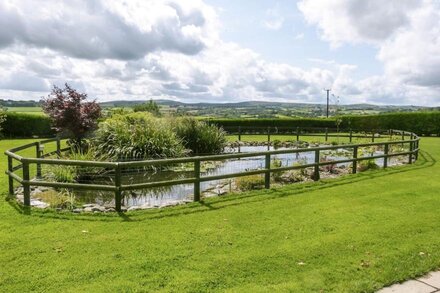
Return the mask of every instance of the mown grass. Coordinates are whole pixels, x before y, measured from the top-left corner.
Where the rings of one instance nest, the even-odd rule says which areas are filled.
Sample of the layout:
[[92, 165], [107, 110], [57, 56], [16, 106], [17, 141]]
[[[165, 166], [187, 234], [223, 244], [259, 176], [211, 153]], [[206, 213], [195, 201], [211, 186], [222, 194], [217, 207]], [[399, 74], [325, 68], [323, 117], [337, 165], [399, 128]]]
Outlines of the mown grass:
[[7, 109], [9, 112], [13, 112], [30, 114], [41, 115], [45, 115], [41, 107], [7, 107]]
[[[151, 291], [174, 292], [203, 292], [208, 291], [253, 292], [283, 291], [298, 292], [371, 292], [386, 285], [422, 274], [440, 267], [440, 226], [439, 167], [436, 160], [440, 157], [439, 139], [427, 138], [420, 143], [423, 150], [416, 165], [371, 171], [316, 183], [291, 185], [277, 189], [257, 191], [210, 199], [180, 207], [120, 214], [78, 215], [48, 211], [24, 210], [13, 201], [1, 200], [0, 208], [0, 292], [44, 291], [49, 292]], [[0, 141], [0, 152], [25, 141]], [[7, 176], [0, 176], [0, 190], [5, 197], [7, 189]]]

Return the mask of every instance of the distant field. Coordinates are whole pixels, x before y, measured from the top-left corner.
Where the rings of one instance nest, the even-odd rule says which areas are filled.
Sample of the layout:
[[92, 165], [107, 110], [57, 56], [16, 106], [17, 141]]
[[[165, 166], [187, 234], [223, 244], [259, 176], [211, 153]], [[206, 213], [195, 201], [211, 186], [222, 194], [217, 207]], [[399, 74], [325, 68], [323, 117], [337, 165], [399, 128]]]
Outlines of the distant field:
[[44, 115], [43, 111], [41, 107], [7, 107], [7, 110], [10, 112], [24, 113], [40, 115]]

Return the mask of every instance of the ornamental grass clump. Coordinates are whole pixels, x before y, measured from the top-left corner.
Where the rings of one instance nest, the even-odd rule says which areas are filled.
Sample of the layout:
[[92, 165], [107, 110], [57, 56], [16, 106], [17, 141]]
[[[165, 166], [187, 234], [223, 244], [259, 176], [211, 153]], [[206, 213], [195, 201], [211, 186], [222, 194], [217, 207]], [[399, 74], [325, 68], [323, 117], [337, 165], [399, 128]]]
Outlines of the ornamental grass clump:
[[186, 149], [190, 150], [191, 154], [219, 154], [223, 152], [227, 142], [226, 134], [224, 130], [214, 125], [210, 125], [202, 121], [189, 117], [185, 117], [174, 120], [174, 129], [177, 135], [182, 141]]
[[184, 156], [186, 152], [181, 140], [176, 134], [167, 120], [154, 117], [150, 114], [140, 112], [126, 115], [116, 115], [99, 124], [99, 129], [95, 132], [95, 136], [92, 142], [97, 153], [106, 157], [111, 160], [118, 161], [169, 158]]

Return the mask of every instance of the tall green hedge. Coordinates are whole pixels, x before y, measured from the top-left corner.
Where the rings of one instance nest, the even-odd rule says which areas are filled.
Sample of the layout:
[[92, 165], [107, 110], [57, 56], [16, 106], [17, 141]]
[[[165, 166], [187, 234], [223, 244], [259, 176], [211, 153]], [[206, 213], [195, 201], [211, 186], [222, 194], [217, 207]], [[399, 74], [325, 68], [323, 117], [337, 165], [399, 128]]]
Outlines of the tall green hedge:
[[30, 137], [35, 136], [42, 137], [46, 137], [55, 135], [55, 132], [51, 128], [51, 122], [49, 117], [41, 115], [29, 114], [24, 113], [6, 112], [6, 119], [2, 126], [3, 130], [2, 131], [3, 136], [11, 138], [14, 137]]
[[[349, 130], [349, 129], [366, 131], [394, 129], [410, 131], [422, 135], [440, 134], [440, 111], [432, 112], [400, 112], [374, 115], [358, 116], [354, 115], [340, 116], [341, 121], [340, 130]], [[324, 119], [319, 118], [275, 119], [254, 119], [209, 119], [208, 122], [222, 127], [227, 131], [237, 131], [238, 127], [247, 128], [262, 128], [266, 127], [293, 128], [299, 127], [302, 128], [327, 128], [332, 129], [336, 128], [336, 118]]]
[[414, 132], [420, 135], [429, 135], [433, 134], [437, 135], [440, 134], [440, 111], [433, 112], [419, 112], [407, 113], [401, 112], [375, 115], [359, 116], [341, 116], [342, 120], [341, 127], [345, 129], [371, 130], [380, 129], [396, 129]]
[[[391, 129], [396, 129], [410, 131], [423, 135], [440, 134], [440, 111], [432, 112], [418, 112], [408, 113], [402, 112], [374, 115], [359, 116], [351, 115], [340, 117], [342, 121], [340, 127], [344, 130], [352, 129], [370, 131], [368, 130]], [[336, 118], [327, 119], [313, 118], [290, 118], [272, 119], [266, 118], [258, 119], [254, 118], [250, 119], [223, 119], [219, 118], [215, 119], [204, 120], [212, 124], [223, 127], [227, 131], [237, 131], [238, 127], [247, 128], [261, 128], [268, 127], [291, 128], [293, 129], [297, 127], [304, 128], [336, 128]], [[50, 119], [44, 116], [22, 113], [7, 112], [6, 120], [3, 124], [3, 135], [6, 137], [12, 137], [51, 136], [55, 134], [50, 125]]]
[[213, 119], [205, 120], [208, 122], [224, 128], [226, 131], [231, 130], [236, 131], [237, 127], [248, 128], [264, 128], [268, 127], [289, 128], [294, 128], [298, 127], [307, 128], [336, 128], [336, 119], [305, 118], [277, 118], [273, 119], [269, 118], [251, 118], [249, 119]]

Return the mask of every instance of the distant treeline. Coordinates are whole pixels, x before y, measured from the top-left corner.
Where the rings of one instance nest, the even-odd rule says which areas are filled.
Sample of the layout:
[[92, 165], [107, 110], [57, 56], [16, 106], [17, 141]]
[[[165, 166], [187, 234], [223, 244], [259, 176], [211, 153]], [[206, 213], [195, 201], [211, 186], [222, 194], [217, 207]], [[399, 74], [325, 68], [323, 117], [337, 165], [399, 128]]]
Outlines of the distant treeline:
[[35, 101], [31, 100], [25, 101], [7, 100], [0, 99], [0, 106], [3, 107], [40, 107], [41, 105], [41, 101]]
[[[209, 119], [205, 120], [212, 124], [222, 127], [227, 131], [237, 131], [238, 127], [244, 128], [265, 128], [269, 127], [288, 128], [296, 129], [297, 127], [304, 128], [328, 128], [335, 129], [338, 123], [340, 130], [361, 130], [365, 131], [395, 129], [410, 131], [422, 135], [440, 135], [440, 110], [433, 112], [393, 113], [375, 115], [359, 116], [341, 116], [337, 118], [333, 117], [328, 119], [313, 118], [271, 119]], [[3, 124], [3, 135], [6, 137], [30, 137], [34, 136], [45, 137], [52, 136], [55, 134], [50, 125], [50, 119], [46, 116], [35, 115], [23, 113], [6, 112], [6, 121]]]

